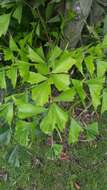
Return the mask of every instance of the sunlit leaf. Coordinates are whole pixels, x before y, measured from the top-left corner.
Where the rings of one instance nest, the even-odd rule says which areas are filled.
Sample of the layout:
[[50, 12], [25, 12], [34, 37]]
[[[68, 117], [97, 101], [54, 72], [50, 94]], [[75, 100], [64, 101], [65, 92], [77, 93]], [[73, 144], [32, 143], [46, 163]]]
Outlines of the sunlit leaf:
[[18, 61], [19, 66], [18, 64], [18, 66], [20, 75], [23, 79], [23, 81], [27, 81], [29, 76], [29, 69], [30, 65], [26, 62], [22, 61]]
[[85, 60], [86, 66], [91, 76], [92, 77], [94, 73], [95, 68], [94, 64], [94, 60], [93, 56], [89, 56], [85, 58]]
[[9, 13], [10, 14], [5, 14], [0, 16], [0, 38], [1, 36], [6, 34], [9, 26], [11, 14]]
[[73, 101], [76, 94], [76, 92], [74, 88], [71, 88], [63, 92], [58, 96], [54, 98], [54, 100], [60, 102], [61, 101], [62, 103], [62, 101], [66, 102], [70, 102]]
[[36, 106], [32, 104], [28, 103], [25, 104], [25, 103], [18, 105], [18, 117], [22, 119], [34, 116], [36, 116], [36, 115], [41, 113], [45, 111], [45, 108], [39, 107], [41, 106]]
[[60, 92], [61, 90], [64, 91], [68, 89], [69, 89], [70, 82], [69, 75], [67, 74], [53, 74], [52, 77], [53, 82], [56, 87]]
[[72, 58], [70, 54], [68, 52], [64, 52], [60, 58], [53, 64], [53, 71], [51, 72], [56, 73], [65, 73], [69, 71], [72, 66], [76, 63], [76, 60]]
[[78, 139], [80, 134], [83, 130], [81, 126], [76, 120], [72, 119], [71, 121], [69, 133], [69, 140], [68, 138], [69, 144], [70, 144], [78, 142]]
[[65, 127], [66, 123], [68, 119], [68, 115], [66, 111], [65, 113], [59, 106], [54, 103], [49, 107], [49, 109], [47, 115], [43, 118], [40, 124], [40, 127], [43, 132], [47, 134], [49, 134], [53, 132], [54, 130], [54, 129], [58, 128], [61, 131], [63, 131]]
[[96, 135], [100, 134], [99, 133], [98, 127], [98, 123], [96, 122], [93, 123], [88, 125], [86, 129], [86, 133], [87, 137], [89, 140], [94, 139], [95, 139]]
[[47, 81], [45, 82], [44, 82], [36, 87], [32, 89], [32, 99], [36, 101], [36, 105], [38, 105], [42, 106], [48, 102], [49, 97], [51, 94], [51, 89], [50, 85], [48, 81]]
[[107, 112], [107, 92], [104, 88], [102, 96], [102, 104], [101, 113], [105, 112], [106, 110]]
[[9, 47], [11, 51], [18, 51], [18, 47], [12, 36], [10, 36]]
[[35, 51], [30, 47], [28, 49], [29, 51], [29, 55], [28, 56], [31, 61], [38, 63], [45, 63], [44, 59], [41, 57], [39, 53]]
[[44, 76], [38, 73], [33, 72], [29, 72], [29, 76], [27, 82], [32, 83], [30, 84], [35, 84], [46, 80], [47, 78]]
[[84, 101], [86, 96], [83, 88], [83, 82], [80, 80], [72, 79], [72, 84], [73, 82], [74, 87], [78, 94], [83, 104], [84, 104]]
[[4, 70], [1, 70], [0, 73], [0, 88], [5, 89], [6, 89], [6, 83], [5, 74]]
[[107, 62], [106, 61], [102, 61], [98, 60], [97, 63], [97, 77], [103, 77], [105, 73], [107, 70]]
[[11, 81], [14, 88], [16, 87], [17, 77], [17, 68], [15, 67], [9, 67], [11, 68], [7, 70], [6, 74]]
[[92, 99], [92, 103], [96, 111], [97, 107], [101, 104], [101, 91], [103, 87], [103, 79], [98, 79], [94, 80], [94, 79], [87, 82], [89, 87], [90, 93]]
[[58, 46], [56, 46], [50, 50], [48, 54], [48, 62], [52, 62], [53, 61], [61, 55], [62, 51]]

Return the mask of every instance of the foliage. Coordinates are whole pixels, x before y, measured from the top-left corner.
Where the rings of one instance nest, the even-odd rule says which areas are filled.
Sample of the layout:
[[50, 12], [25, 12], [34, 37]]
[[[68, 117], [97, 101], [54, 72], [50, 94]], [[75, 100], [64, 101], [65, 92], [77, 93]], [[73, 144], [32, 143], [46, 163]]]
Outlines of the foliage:
[[[71, 12], [67, 11], [66, 16], [62, 11], [62, 1], [40, 1], [28, 3], [28, 1], [0, 1], [0, 13], [0, 43], [1, 60], [0, 73], [0, 89], [1, 93], [0, 118], [1, 123], [0, 134], [0, 141], [1, 145], [7, 145], [11, 143], [15, 144], [16, 146], [11, 153], [9, 159], [9, 163], [19, 167], [20, 163], [18, 157], [18, 144], [27, 148], [31, 148], [34, 142], [39, 138], [44, 139], [51, 138], [51, 152], [54, 153], [55, 158], [60, 158], [63, 147], [64, 136], [66, 129], [68, 129], [67, 142], [70, 145], [79, 141], [79, 140], [88, 141], [95, 139], [99, 133], [98, 128], [98, 118], [103, 112], [107, 111], [106, 100], [107, 93], [106, 80], [107, 63], [106, 58], [107, 38], [105, 24], [104, 25], [104, 29], [105, 37], [100, 39], [97, 32], [86, 24], [87, 28], [94, 37], [95, 43], [81, 46], [75, 49], [68, 50], [67, 45], [62, 49], [61, 46], [61, 40], [64, 39], [64, 28], [68, 22], [77, 18], [77, 16], [73, 8], [72, 8]], [[78, 115], [75, 110], [80, 107], [82, 108], [82, 112], [87, 111], [94, 113], [95, 117], [90, 119], [90, 123], [81, 121], [80, 118], [81, 113]], [[84, 2], [80, 1], [80, 7], [85, 15], [82, 3]], [[59, 8], [59, 12], [54, 12], [56, 8]], [[106, 24], [106, 17], [104, 22]], [[69, 1], [67, 3], [71, 5]]]

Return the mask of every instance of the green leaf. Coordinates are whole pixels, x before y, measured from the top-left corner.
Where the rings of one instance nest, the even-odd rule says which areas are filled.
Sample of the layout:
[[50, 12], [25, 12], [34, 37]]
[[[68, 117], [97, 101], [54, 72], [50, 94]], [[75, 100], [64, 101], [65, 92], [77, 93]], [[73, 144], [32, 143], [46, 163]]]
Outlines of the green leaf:
[[98, 79], [94, 80], [95, 79], [88, 81], [89, 91], [90, 89], [90, 94], [92, 99], [92, 103], [96, 111], [97, 107], [101, 104], [101, 91], [103, 87], [103, 82], [102, 84], [103, 80], [104, 79], [98, 80], [100, 79], [96, 80]]
[[18, 51], [18, 47], [12, 36], [10, 36], [9, 47], [11, 51]]
[[63, 148], [61, 144], [53, 144], [53, 147], [52, 147], [56, 158], [60, 158], [61, 154], [61, 152]]
[[45, 59], [44, 52], [42, 47], [38, 47], [40, 48], [36, 48], [36, 52], [44, 61]]
[[4, 120], [8, 122], [7, 123], [11, 126], [11, 125], [13, 118], [13, 104], [11, 103], [7, 104], [3, 104], [2, 106], [4, 107], [0, 110], [0, 117], [6, 119]]
[[27, 81], [29, 76], [29, 67], [30, 67], [29, 63], [22, 61], [18, 61], [19, 66], [18, 64], [18, 66], [20, 75], [23, 79], [23, 81]]
[[6, 85], [5, 74], [4, 70], [1, 70], [0, 73], [0, 88], [2, 89], [6, 89]]
[[78, 49], [71, 53], [71, 54], [76, 60], [76, 64], [75, 65], [77, 68], [81, 73], [81, 74], [85, 74], [83, 72], [83, 67], [82, 62], [83, 64], [84, 58], [83, 49], [82, 48], [78, 48]]
[[74, 60], [68, 52], [64, 52], [60, 58], [55, 62], [53, 66], [53, 70], [52, 73], [64, 73], [68, 72], [71, 68], [76, 62], [75, 59]]
[[18, 68], [14, 67], [11, 66], [9, 70], [7, 70], [6, 74], [7, 76], [11, 81], [14, 88], [16, 87], [17, 77], [17, 69]]
[[48, 81], [45, 82], [41, 83], [43, 84], [40, 84], [36, 87], [32, 89], [32, 99], [36, 101], [36, 105], [38, 105], [42, 106], [48, 102], [49, 97], [51, 94], [51, 87]]
[[4, 57], [5, 62], [6, 61], [14, 59], [13, 58], [13, 52], [9, 49], [3, 49]]
[[58, 102], [62, 101], [67, 102], [72, 102], [74, 99], [76, 92], [74, 88], [71, 88], [63, 92], [58, 96], [54, 98], [54, 101], [58, 101]]
[[99, 77], [99, 78], [104, 76], [105, 73], [107, 69], [107, 62], [106, 61], [102, 61], [98, 60], [97, 63], [97, 77]]
[[45, 110], [46, 109], [39, 106], [36, 106], [32, 104], [28, 103], [25, 104], [24, 102], [23, 104], [21, 104], [17, 106], [18, 108], [18, 116], [21, 120], [22, 119], [26, 118], [31, 117], [44, 112]]
[[16, 123], [15, 134], [15, 138], [17, 142], [18, 143], [23, 146], [28, 146], [30, 142], [32, 135], [33, 132], [34, 134], [34, 127], [35, 129], [34, 123], [30, 122], [22, 121], [24, 120], [18, 120]]
[[12, 16], [16, 19], [18, 20], [19, 24], [20, 24], [22, 16], [22, 12], [23, 4], [22, 3], [18, 3], [18, 5], [15, 10]]
[[79, 80], [72, 79], [72, 84], [73, 82], [74, 87], [76, 90], [83, 104], [84, 104], [84, 100], [86, 96], [84, 91], [83, 88], [83, 82]]
[[40, 127], [43, 132], [47, 134], [51, 134], [54, 130], [55, 129], [60, 129], [58, 130], [63, 131], [65, 127], [66, 123], [68, 119], [68, 115], [66, 111], [65, 113], [59, 106], [54, 103], [49, 107], [49, 109], [47, 115], [43, 118], [40, 124]]
[[104, 37], [102, 45], [102, 48], [107, 48], [107, 33]]
[[52, 62], [53, 61], [61, 55], [62, 51], [58, 46], [53, 47], [49, 52], [48, 55], [48, 62]]
[[27, 82], [28, 82], [32, 84], [36, 84], [46, 80], [47, 78], [44, 76], [38, 73], [33, 72], [29, 72], [29, 76]]
[[69, 133], [69, 140], [68, 138], [69, 144], [70, 144], [78, 142], [78, 139], [81, 131], [82, 132], [83, 131], [82, 127], [80, 125], [76, 120], [72, 119], [71, 121]]
[[95, 68], [94, 64], [94, 60], [93, 56], [89, 56], [85, 58], [85, 63], [88, 70], [91, 76], [92, 77], [94, 73]]
[[45, 75], [47, 75], [49, 72], [49, 70], [46, 64], [40, 63], [39, 64], [35, 64], [35, 68], [37, 69], [38, 73]]
[[51, 78], [52, 78], [54, 84], [59, 91], [64, 91], [68, 89], [69, 89], [70, 82], [69, 75], [67, 74], [53, 74]]
[[24, 93], [20, 93], [12, 95], [12, 98], [15, 104], [18, 105], [24, 104], [28, 103], [28, 93], [26, 90]]
[[102, 100], [102, 104], [101, 113], [105, 113], [103, 112], [107, 111], [107, 90], [105, 88], [103, 91]]
[[16, 146], [15, 147], [12, 151], [9, 157], [8, 162], [10, 164], [15, 167], [19, 167], [20, 166], [19, 157], [19, 148], [20, 147]]
[[35, 51], [30, 47], [28, 47], [29, 53], [29, 55], [28, 56], [31, 61], [38, 63], [45, 63], [45, 61], [42, 57], [41, 55], [40, 57], [40, 52], [39, 54], [37, 50], [37, 52]]
[[0, 38], [1, 36], [6, 34], [9, 26], [11, 14], [3, 14], [5, 15], [1, 15], [0, 18]]
[[10, 130], [8, 130], [2, 133], [0, 133], [0, 146], [4, 145], [8, 145], [10, 141], [11, 137], [11, 135]]
[[10, 126], [12, 124], [13, 116], [13, 104], [12, 103], [8, 104], [8, 105], [6, 109], [6, 110], [5, 118]]
[[55, 16], [50, 19], [49, 19], [47, 23], [53, 23], [60, 22], [60, 20], [61, 20], [59, 15], [57, 15]]
[[95, 139], [96, 135], [100, 134], [99, 133], [98, 127], [98, 123], [96, 122], [93, 123], [88, 125], [87, 129], [86, 127], [86, 132], [88, 140], [90, 140]]

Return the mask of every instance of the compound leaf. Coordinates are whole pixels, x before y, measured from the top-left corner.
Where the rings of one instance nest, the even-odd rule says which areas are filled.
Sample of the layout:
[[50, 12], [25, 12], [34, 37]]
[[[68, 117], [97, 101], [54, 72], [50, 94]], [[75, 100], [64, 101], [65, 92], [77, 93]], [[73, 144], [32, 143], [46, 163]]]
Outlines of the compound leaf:
[[66, 123], [68, 119], [68, 115], [66, 111], [65, 113], [59, 106], [54, 103], [50, 106], [50, 107], [47, 114], [43, 119], [41, 122], [40, 127], [41, 129], [44, 133], [49, 134], [53, 132], [55, 128], [56, 129], [57, 128], [61, 131], [63, 131], [65, 127]]

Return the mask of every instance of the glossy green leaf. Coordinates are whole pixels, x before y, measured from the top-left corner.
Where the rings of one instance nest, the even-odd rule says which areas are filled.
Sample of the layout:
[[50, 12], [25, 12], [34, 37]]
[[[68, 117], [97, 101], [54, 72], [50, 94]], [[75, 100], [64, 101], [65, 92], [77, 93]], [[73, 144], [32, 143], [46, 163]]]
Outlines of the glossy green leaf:
[[0, 38], [1, 36], [6, 34], [9, 26], [11, 14], [3, 14], [5, 15], [1, 15], [0, 18]]
[[70, 144], [78, 142], [78, 139], [80, 134], [83, 130], [80, 124], [74, 119], [71, 120], [71, 121], [69, 133], [69, 140], [68, 138], [69, 144]]
[[74, 87], [78, 94], [83, 104], [84, 104], [85, 97], [86, 97], [83, 87], [83, 82], [79, 80], [73, 79], [72, 78], [72, 82], [74, 86]]
[[14, 88], [16, 87], [17, 77], [17, 69], [18, 68], [14, 67], [11, 66], [9, 70], [7, 70], [6, 74], [7, 76], [11, 81]]
[[46, 80], [47, 78], [44, 76], [38, 73], [33, 72], [29, 72], [29, 76], [27, 82], [28, 82], [32, 84], [36, 84]]
[[45, 111], [45, 108], [39, 107], [41, 106], [36, 106], [32, 104], [28, 103], [25, 104], [25, 103], [18, 105], [18, 117], [21, 119], [28, 118], [29, 117], [36, 116], [36, 115], [41, 113]]
[[54, 129], [58, 128], [61, 131], [63, 131], [65, 127], [66, 123], [68, 119], [68, 115], [66, 111], [65, 113], [57, 104], [53, 103], [49, 108], [47, 115], [43, 118], [40, 124], [40, 127], [43, 132], [47, 134], [51, 134], [54, 130]]
[[44, 83], [40, 84], [36, 87], [32, 89], [32, 98], [35, 102], [36, 100], [36, 105], [38, 105], [42, 106], [48, 102], [49, 97], [51, 94], [51, 87], [48, 81], [45, 81], [47, 82], [42, 82]]
[[68, 89], [69, 89], [70, 82], [69, 75], [67, 74], [53, 74], [52, 77], [53, 83], [59, 91], [64, 91]]
[[64, 73], [68, 72], [71, 68], [76, 62], [76, 60], [72, 58], [70, 54], [68, 52], [64, 52], [60, 58], [54, 63], [53, 67], [53, 71], [51, 72], [56, 73]]
[[61, 102], [59, 101], [63, 102], [61, 101], [68, 102], [72, 102], [73, 101], [76, 94], [76, 92], [74, 88], [71, 88], [63, 92], [58, 96], [54, 98], [54, 102], [55, 101]]

